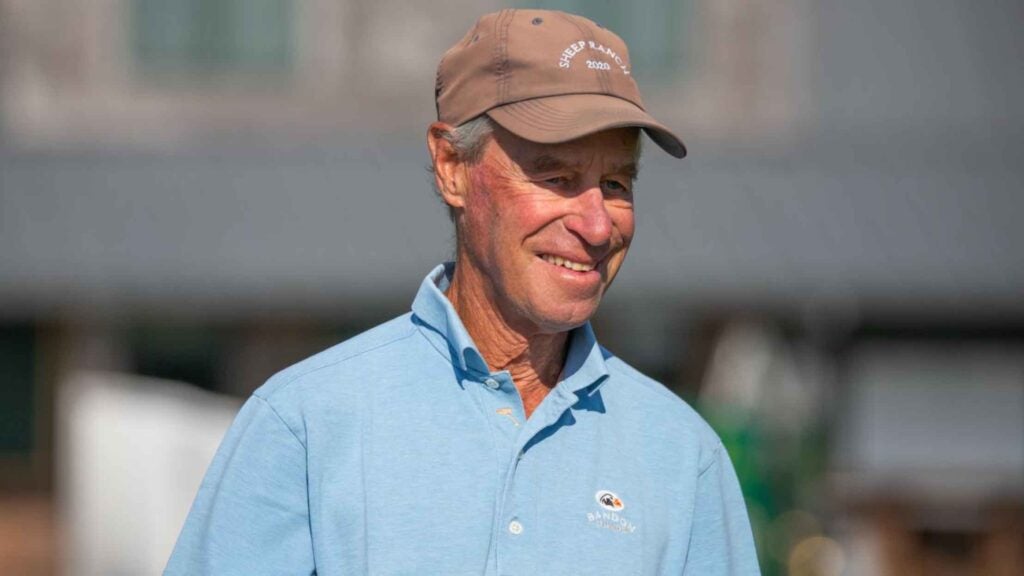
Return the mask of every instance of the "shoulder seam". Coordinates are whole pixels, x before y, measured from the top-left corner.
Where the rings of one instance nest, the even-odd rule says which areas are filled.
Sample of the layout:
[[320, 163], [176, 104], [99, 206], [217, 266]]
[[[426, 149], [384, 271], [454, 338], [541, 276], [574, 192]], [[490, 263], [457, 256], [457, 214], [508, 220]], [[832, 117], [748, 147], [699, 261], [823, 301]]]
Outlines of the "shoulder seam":
[[306, 450], [306, 446], [299, 437], [297, 433], [292, 429], [276, 409], [267, 399], [257, 394], [253, 394], [253, 397], [261, 401], [274, 415], [289, 432], [304, 451]]
[[712, 468], [719, 461], [723, 445], [719, 442], [716, 446], [714, 451], [711, 456], [711, 458], [707, 465], [705, 465], [703, 469], [699, 471], [698, 475], [698, 479], [702, 479], [706, 472]]
[[280, 391], [289, 386], [299, 379], [319, 371], [349, 360], [410, 337], [416, 333], [415, 325], [406, 333], [381, 343], [340, 358], [331, 361], [325, 364], [313, 367], [293, 375], [272, 391], [271, 395], [263, 399], [267, 400]]

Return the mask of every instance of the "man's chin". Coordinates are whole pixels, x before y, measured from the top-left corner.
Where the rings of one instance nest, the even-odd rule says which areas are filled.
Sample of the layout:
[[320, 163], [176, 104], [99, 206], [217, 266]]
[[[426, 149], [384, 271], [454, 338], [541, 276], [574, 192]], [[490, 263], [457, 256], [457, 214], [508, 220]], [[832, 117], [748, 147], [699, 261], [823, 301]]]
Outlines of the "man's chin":
[[581, 303], [577, 305], [544, 310], [534, 315], [533, 320], [542, 333], [554, 334], [569, 331], [583, 325], [596, 313], [600, 299], [596, 301]]

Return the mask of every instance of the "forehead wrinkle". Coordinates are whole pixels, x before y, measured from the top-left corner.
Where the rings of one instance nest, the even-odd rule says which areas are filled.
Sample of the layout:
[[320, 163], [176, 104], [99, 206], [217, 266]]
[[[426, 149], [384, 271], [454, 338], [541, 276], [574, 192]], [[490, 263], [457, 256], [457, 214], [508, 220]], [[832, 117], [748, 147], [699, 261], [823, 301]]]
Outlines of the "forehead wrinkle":
[[537, 172], [543, 172], [567, 168], [578, 169], [582, 164], [578, 161], [570, 161], [547, 153], [543, 153], [529, 161], [527, 168], [532, 171]]

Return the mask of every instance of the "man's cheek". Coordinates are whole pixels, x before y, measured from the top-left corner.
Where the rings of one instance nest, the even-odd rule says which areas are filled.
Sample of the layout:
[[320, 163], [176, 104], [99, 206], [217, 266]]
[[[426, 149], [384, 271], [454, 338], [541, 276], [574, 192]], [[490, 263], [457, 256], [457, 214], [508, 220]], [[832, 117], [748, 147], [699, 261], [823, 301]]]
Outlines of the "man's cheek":
[[624, 246], [628, 247], [635, 232], [635, 217], [632, 209], [630, 209], [619, 216], [617, 223], [617, 227], [623, 241]]

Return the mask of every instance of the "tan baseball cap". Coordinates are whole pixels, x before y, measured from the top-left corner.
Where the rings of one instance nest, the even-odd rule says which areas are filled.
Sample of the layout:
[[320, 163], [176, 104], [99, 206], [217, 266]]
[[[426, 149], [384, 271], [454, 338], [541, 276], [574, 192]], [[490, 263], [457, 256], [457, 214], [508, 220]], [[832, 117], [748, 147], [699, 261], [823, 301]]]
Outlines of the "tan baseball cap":
[[633, 126], [642, 128], [654, 142], [671, 155], [682, 159], [687, 153], [682, 141], [645, 111], [631, 68], [627, 46], [616, 34], [584, 17], [557, 11], [508, 9], [482, 16], [463, 38], [446, 52], [438, 66], [435, 96], [439, 121], [457, 126], [484, 113], [504, 128], [524, 139], [540, 143], [560, 143], [610, 128]]

